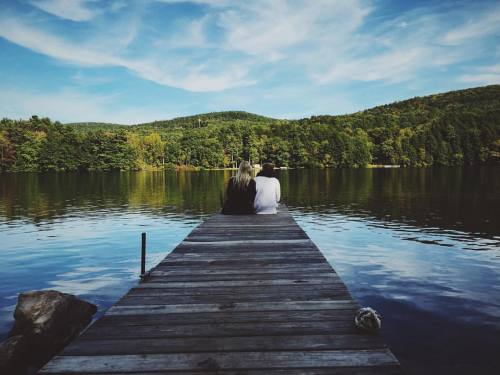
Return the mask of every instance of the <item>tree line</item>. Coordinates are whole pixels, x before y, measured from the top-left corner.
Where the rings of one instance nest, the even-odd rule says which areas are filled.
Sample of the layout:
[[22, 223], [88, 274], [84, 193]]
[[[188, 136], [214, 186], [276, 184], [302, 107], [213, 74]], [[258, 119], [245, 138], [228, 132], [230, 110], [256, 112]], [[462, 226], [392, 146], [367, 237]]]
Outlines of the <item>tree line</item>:
[[415, 98], [347, 115], [335, 116], [316, 116], [299, 120], [279, 120], [248, 113], [235, 111], [212, 113], [130, 126], [94, 123], [64, 124], [35, 116], [25, 120], [4, 119], [0, 121], [0, 170], [7, 171], [138, 170], [152, 168], [213, 168], [234, 167], [243, 159], [258, 163], [265, 159], [272, 159], [279, 167], [361, 167], [371, 164], [393, 164], [405, 167], [446, 166], [496, 164], [500, 163], [500, 85], [489, 86]]

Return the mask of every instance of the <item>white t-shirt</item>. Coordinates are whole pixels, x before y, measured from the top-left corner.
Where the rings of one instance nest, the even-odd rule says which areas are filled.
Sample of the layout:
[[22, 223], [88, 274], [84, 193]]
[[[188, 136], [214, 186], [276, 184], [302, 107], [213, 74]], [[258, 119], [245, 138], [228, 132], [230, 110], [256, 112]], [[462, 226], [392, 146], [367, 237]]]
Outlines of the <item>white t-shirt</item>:
[[254, 201], [254, 205], [257, 214], [276, 214], [277, 212], [278, 203], [280, 199], [280, 184], [278, 178], [270, 177], [259, 176], [255, 178], [256, 186], [256, 196]]

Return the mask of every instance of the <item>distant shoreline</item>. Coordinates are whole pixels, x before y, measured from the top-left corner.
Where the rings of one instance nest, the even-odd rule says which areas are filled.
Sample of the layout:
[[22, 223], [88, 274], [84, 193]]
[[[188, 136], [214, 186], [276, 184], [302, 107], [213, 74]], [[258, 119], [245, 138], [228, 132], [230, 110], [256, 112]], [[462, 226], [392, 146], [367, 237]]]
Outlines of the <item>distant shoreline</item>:
[[[155, 167], [133, 170], [118, 170], [114, 169], [102, 170], [84, 170], [62, 171], [49, 170], [47, 171], [0, 171], [0, 175], [5, 174], [18, 174], [33, 173], [37, 174], [54, 173], [68, 174], [75, 173], [106, 173], [113, 172], [126, 173], [131, 172], [135, 173], [140, 172], [191, 172], [214, 171], [237, 171], [238, 168], [229, 167], [213, 168], [207, 168], [195, 167], [189, 166], [191, 167], [169, 168], [153, 168]], [[468, 166], [464, 165], [456, 166], [434, 166], [408, 167], [397, 165], [386, 165], [370, 164], [370, 165], [359, 167], [301, 167], [295, 168], [289, 167], [281, 168], [277, 167], [276, 171], [297, 170], [351, 170], [374, 169], [427, 169], [447, 167], [448, 168], [456, 168], [479, 167], [474, 165]], [[479, 165], [482, 167], [494, 166], [496, 165]]]

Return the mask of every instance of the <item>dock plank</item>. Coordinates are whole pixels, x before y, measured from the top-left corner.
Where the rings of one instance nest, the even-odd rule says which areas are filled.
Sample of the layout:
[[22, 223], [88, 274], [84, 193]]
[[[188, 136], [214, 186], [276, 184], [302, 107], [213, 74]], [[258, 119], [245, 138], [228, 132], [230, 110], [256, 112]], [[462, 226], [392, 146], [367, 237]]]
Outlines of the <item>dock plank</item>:
[[304, 310], [272, 311], [260, 311], [244, 312], [222, 311], [210, 313], [182, 313], [134, 315], [106, 315], [94, 324], [94, 327], [114, 326], [159, 325], [180, 325], [206, 323], [237, 323], [266, 322], [283, 322], [306, 321], [338, 321], [340, 320], [352, 322], [352, 317], [357, 309], [346, 309], [344, 310]]
[[81, 335], [85, 338], [102, 338], [111, 339], [128, 338], [130, 339], [147, 337], [151, 338], [166, 337], [206, 337], [249, 336], [261, 336], [272, 335], [276, 336], [289, 335], [317, 335], [327, 332], [335, 332], [339, 334], [355, 334], [356, 330], [351, 321], [341, 320], [337, 321], [268, 322], [232, 323], [215, 323], [199, 324], [171, 325], [167, 323], [164, 325], [152, 325], [134, 326], [134, 328], [129, 330], [124, 330], [122, 326], [102, 326], [97, 330], [89, 330]]
[[44, 371], [60, 373], [62, 368], [66, 372], [78, 373], [84, 367], [87, 372], [100, 373], [110, 373], [118, 371], [161, 371], [168, 370], [172, 371], [214, 369], [240, 370], [251, 369], [260, 369], [264, 367], [270, 369], [314, 367], [342, 367], [387, 365], [394, 364], [396, 359], [388, 349], [379, 349], [359, 350], [339, 350], [266, 352], [216, 352], [200, 353], [132, 354], [93, 356], [58, 356], [47, 364]]
[[401, 374], [400, 364], [380, 336], [363, 333], [354, 326], [353, 318], [359, 306], [352, 298], [347, 288], [316, 246], [288, 212], [284, 210], [277, 215], [213, 216], [198, 226], [168, 255], [151, 271], [148, 279], [132, 288], [113, 306], [78, 338], [42, 368], [41, 374], [225, 374], [271, 375], [328, 374]]
[[380, 348], [384, 345], [379, 338], [372, 336], [364, 336], [343, 334], [331, 335], [321, 335], [246, 336], [214, 337], [203, 337], [161, 338], [107, 339], [91, 339], [79, 340], [66, 349], [64, 355], [96, 355], [129, 354], [179, 353], [188, 352], [206, 352], [208, 347], [212, 351], [220, 352], [233, 351], [277, 351], [300, 350], [373, 349]]

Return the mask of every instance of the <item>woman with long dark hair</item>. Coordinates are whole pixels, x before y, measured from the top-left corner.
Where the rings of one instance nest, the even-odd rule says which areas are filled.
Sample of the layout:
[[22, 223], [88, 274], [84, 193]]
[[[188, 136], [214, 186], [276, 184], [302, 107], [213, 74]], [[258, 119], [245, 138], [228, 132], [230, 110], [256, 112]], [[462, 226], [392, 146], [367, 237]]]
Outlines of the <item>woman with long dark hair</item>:
[[274, 168], [274, 164], [271, 162], [264, 162], [261, 170], [255, 179], [256, 185], [256, 194], [254, 202], [255, 210], [257, 214], [277, 214], [278, 203], [280, 199], [280, 185], [279, 180], [275, 177]]
[[226, 199], [221, 212], [223, 214], [255, 214], [254, 201], [256, 193], [256, 183], [252, 178], [252, 167], [248, 161], [242, 161], [235, 176], [231, 177], [227, 186]]

